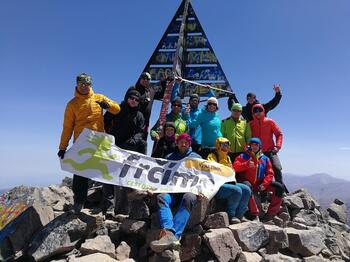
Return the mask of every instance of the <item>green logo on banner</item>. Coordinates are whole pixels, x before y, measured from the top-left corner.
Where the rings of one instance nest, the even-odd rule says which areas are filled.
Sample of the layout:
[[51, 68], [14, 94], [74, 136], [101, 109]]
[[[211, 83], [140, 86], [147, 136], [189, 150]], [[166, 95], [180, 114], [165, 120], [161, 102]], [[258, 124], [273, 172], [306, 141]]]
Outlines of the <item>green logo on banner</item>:
[[88, 138], [87, 142], [96, 146], [96, 149], [90, 148], [86, 148], [79, 151], [78, 153], [80, 156], [86, 154], [91, 154], [90, 158], [81, 163], [76, 162], [72, 159], [65, 159], [63, 162], [71, 165], [75, 170], [80, 171], [91, 169], [95, 169], [101, 172], [104, 179], [110, 180], [114, 179], [109, 174], [107, 165], [100, 161], [107, 160], [115, 160], [118, 155], [108, 155], [108, 153], [112, 147], [113, 141], [106, 136], [101, 136], [93, 135]]

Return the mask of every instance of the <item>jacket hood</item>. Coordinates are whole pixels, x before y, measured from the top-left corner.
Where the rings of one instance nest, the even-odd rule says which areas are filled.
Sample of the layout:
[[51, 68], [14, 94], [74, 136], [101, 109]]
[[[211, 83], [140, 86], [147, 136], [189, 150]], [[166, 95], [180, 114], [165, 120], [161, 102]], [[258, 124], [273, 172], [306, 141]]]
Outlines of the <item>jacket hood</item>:
[[254, 111], [255, 108], [261, 108], [262, 110], [262, 117], [259, 119], [263, 119], [265, 116], [265, 110], [262, 104], [255, 104], [252, 108], [252, 112], [251, 110], [253, 117], [254, 120], [258, 120], [254, 115], [253, 111]]

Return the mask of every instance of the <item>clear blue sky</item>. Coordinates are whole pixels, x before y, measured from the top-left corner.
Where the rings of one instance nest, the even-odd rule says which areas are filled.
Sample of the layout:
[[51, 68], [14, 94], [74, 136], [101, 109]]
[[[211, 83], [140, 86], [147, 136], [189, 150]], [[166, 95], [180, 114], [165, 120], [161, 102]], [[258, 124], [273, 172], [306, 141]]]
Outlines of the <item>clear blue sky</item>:
[[[126, 89], [136, 81], [181, 1], [171, 0], [127, 1], [37, 0], [29, 1], [3, 0], [0, 5], [0, 79], [1, 93], [0, 114], [1, 118], [0, 141], [0, 189], [20, 184], [31, 185], [44, 185], [60, 181], [65, 174], [60, 168], [57, 154], [65, 106], [73, 96], [76, 74], [86, 72], [93, 76], [94, 90], [120, 102]], [[300, 174], [310, 174], [321, 172], [344, 178], [350, 178], [349, 100], [350, 66], [350, 0], [250, 0], [225, 0], [219, 1], [193, 0], [192, 3], [213, 48], [228, 78], [240, 101], [245, 102], [245, 94], [250, 91], [256, 92], [260, 101], [265, 102], [273, 97], [273, 83], [281, 83], [283, 94], [282, 102], [269, 116], [278, 122], [284, 133], [284, 143], [280, 156], [285, 172]], [[220, 99], [222, 118], [227, 117], [226, 99]], [[152, 118], [153, 123], [158, 116], [158, 111]]]

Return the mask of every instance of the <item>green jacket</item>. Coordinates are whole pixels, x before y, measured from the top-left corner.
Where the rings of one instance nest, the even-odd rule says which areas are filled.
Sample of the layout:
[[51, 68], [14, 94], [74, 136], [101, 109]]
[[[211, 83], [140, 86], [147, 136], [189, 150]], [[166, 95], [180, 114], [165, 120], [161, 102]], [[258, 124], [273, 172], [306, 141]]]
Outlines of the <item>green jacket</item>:
[[221, 126], [221, 130], [223, 137], [225, 137], [230, 141], [231, 145], [230, 144], [231, 150], [234, 154], [235, 153], [243, 152], [243, 147], [248, 144], [248, 142], [251, 137], [251, 131], [249, 123], [242, 119], [240, 119], [236, 122], [230, 117], [224, 120], [223, 119]]

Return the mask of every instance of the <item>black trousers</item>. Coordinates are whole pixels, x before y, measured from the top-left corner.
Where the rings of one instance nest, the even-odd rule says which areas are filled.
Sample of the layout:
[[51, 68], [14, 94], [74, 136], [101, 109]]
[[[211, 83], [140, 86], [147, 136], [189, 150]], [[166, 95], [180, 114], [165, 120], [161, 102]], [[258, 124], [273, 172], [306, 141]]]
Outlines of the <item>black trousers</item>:
[[77, 203], [83, 204], [86, 201], [87, 197], [89, 180], [88, 178], [82, 177], [74, 174], [73, 179], [73, 183], [72, 188], [74, 195], [74, 202]]

